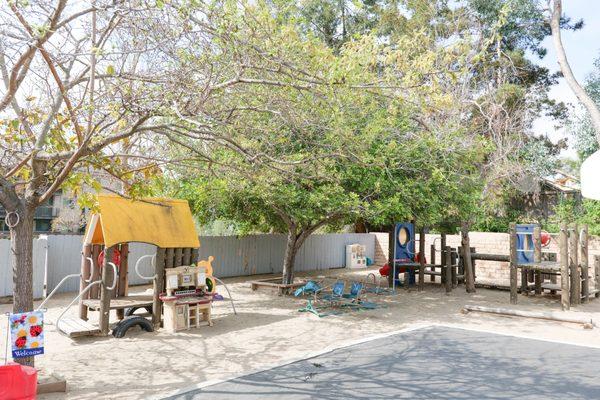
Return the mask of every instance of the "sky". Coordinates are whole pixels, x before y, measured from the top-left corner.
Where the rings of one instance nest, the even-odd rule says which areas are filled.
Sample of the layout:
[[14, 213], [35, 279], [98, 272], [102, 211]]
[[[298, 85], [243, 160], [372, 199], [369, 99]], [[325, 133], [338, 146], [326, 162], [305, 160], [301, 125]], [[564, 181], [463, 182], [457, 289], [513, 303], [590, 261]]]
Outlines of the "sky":
[[[563, 0], [563, 13], [576, 21], [583, 19], [585, 24], [583, 29], [575, 32], [569, 31], [562, 31], [563, 44], [572, 69], [578, 81], [583, 84], [586, 77], [593, 69], [594, 60], [600, 56], [600, 0]], [[549, 118], [541, 118], [534, 122], [534, 133], [539, 134], [546, 134], [554, 141], [564, 137], [570, 137], [564, 129], [556, 129], [556, 123]], [[551, 89], [550, 96], [555, 99], [579, 107], [578, 101], [565, 81], [561, 77], [560, 82]], [[548, 49], [548, 53], [543, 59], [536, 62], [549, 68], [552, 73], [559, 70], [554, 48], [551, 37], [547, 37], [542, 44]], [[572, 148], [564, 152], [564, 156], [571, 157], [577, 157], [575, 152]]]

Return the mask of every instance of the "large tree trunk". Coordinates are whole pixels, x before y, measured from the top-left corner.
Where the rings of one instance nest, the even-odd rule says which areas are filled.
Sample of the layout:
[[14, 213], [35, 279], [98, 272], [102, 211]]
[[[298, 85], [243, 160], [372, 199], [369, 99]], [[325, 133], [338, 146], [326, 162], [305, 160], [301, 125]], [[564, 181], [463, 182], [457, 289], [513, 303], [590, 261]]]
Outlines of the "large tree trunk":
[[294, 275], [294, 265], [296, 254], [308, 237], [318, 229], [328, 223], [336, 219], [338, 215], [334, 214], [324, 218], [310, 226], [307, 227], [298, 225], [288, 217], [283, 214], [285, 218], [281, 218], [287, 223], [288, 229], [286, 249], [284, 258], [282, 284], [289, 284], [293, 283]]
[[286, 247], [283, 265], [282, 284], [289, 284], [293, 283], [294, 275], [294, 264], [297, 251], [300, 248], [297, 245], [298, 240], [298, 236], [293, 229], [288, 230]]
[[550, 22], [554, 46], [556, 50], [558, 62], [562, 73], [566, 81], [578, 99], [584, 106], [587, 110], [589, 114], [596, 133], [596, 139], [600, 144], [600, 109], [598, 106], [576, 79], [572, 71], [569, 63], [566, 54], [561, 38], [560, 25], [560, 20], [562, 13], [562, 0], [554, 0], [554, 5]]
[[[17, 211], [19, 218], [18, 224], [10, 230], [11, 247], [10, 258], [13, 275], [13, 312], [16, 313], [24, 312], [33, 310], [33, 249], [34, 210], [29, 210], [25, 207], [20, 207]], [[33, 357], [17, 358], [15, 361], [25, 365], [29, 365], [33, 366], [34, 362]]]

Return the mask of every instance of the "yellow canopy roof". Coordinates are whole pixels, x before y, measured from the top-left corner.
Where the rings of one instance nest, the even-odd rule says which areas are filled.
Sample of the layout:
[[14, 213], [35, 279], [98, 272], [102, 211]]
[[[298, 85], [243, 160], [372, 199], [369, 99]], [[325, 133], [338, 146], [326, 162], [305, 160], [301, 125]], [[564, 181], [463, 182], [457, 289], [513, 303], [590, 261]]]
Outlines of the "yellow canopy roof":
[[99, 212], [93, 215], [91, 220], [87, 227], [85, 239], [86, 244], [104, 244], [107, 248], [120, 243], [133, 242], [140, 242], [152, 244], [165, 248], [198, 248], [200, 244], [190, 209], [187, 201], [183, 200], [152, 198], [133, 200], [114, 195], [98, 195]]

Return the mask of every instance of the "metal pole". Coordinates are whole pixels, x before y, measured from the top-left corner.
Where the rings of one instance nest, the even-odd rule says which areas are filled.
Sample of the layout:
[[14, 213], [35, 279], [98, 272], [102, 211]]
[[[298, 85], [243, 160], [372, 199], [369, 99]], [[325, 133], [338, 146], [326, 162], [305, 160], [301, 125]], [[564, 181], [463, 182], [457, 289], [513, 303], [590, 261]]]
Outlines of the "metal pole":
[[10, 330], [10, 314], [11, 313], [7, 312], [5, 314], [7, 317], [7, 330], [6, 335], [5, 354], [4, 365], [8, 364], [7, 363], [8, 357], [9, 340]]
[[46, 235], [40, 235], [38, 239], [39, 240], [44, 240], [45, 242], [45, 254], [44, 269], [43, 290], [43, 298], [46, 299], [48, 294], [48, 261], [49, 245], [48, 236]]
[[393, 253], [393, 259], [392, 261], [393, 267], [392, 288], [394, 294], [395, 292], [396, 270], [396, 256], [397, 258], [396, 251], [396, 244], [397, 238], [396, 234], [397, 230], [397, 225], [394, 225], [393, 240], [393, 244], [394, 248]]

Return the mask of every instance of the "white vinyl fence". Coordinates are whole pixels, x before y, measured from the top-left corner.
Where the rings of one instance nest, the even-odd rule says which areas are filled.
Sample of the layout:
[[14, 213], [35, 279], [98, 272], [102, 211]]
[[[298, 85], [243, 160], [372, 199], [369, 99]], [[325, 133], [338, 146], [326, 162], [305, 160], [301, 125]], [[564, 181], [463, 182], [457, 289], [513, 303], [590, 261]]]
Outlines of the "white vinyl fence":
[[[215, 276], [221, 277], [244, 276], [259, 274], [278, 273], [282, 271], [282, 265], [285, 248], [285, 235], [266, 235], [234, 236], [214, 236], [200, 237], [200, 259], [205, 259], [212, 255], [216, 258], [213, 263]], [[64, 276], [80, 272], [82, 241], [83, 235], [48, 235], [48, 239], [34, 239], [34, 297], [41, 298], [43, 291], [44, 267], [47, 247], [48, 253], [48, 291], [52, 290]], [[320, 270], [345, 267], [345, 245], [359, 243], [366, 246], [367, 256], [373, 260], [375, 251], [375, 234], [319, 234], [310, 236], [300, 250], [295, 261], [295, 271]], [[10, 240], [0, 238], [0, 297], [12, 295], [12, 271], [9, 264]], [[155, 246], [138, 243], [130, 244], [129, 266], [129, 281], [132, 285], [148, 283], [135, 274], [134, 264], [142, 255], [155, 253]], [[60, 292], [77, 291], [79, 287], [79, 280], [74, 278], [62, 285]], [[140, 268], [140, 272], [147, 276], [153, 275], [149, 262]]]

